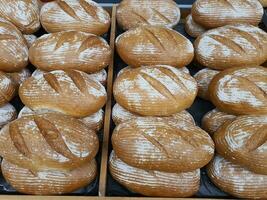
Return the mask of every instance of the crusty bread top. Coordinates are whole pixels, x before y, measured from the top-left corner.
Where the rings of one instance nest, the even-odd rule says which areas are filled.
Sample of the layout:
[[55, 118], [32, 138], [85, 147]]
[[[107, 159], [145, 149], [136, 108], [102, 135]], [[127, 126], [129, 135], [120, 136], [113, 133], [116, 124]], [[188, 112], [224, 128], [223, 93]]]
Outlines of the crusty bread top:
[[204, 33], [207, 29], [200, 25], [195, 22], [192, 17], [192, 14], [189, 14], [186, 19], [185, 24], [185, 29], [188, 34], [192, 37], [197, 37]]

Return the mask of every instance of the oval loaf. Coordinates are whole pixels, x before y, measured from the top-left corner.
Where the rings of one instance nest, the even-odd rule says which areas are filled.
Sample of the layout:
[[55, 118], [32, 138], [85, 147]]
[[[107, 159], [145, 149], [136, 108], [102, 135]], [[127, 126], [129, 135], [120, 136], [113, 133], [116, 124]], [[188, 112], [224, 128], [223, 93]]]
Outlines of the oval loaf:
[[111, 50], [108, 44], [103, 38], [87, 33], [72, 31], [67, 31], [65, 32], [61, 32], [44, 35], [36, 40], [30, 48], [29, 53], [29, 58], [32, 64], [36, 67], [40, 69], [45, 71], [60, 70], [67, 70], [69, 69], [78, 70], [91, 73], [99, 71], [104, 68], [108, 65], [111, 57]]
[[264, 31], [257, 27], [250, 25], [240, 24], [235, 25], [229, 25], [215, 29], [210, 30], [203, 34], [195, 40], [194, 47], [195, 45], [195, 57], [198, 62], [202, 65], [211, 68], [222, 70], [233, 67], [250, 66], [260, 65], [266, 61], [267, 57], [267, 35]]
[[223, 125], [214, 135], [214, 139], [216, 146], [216, 151], [221, 155], [227, 159], [233, 162], [241, 165], [247, 167], [251, 171], [256, 173], [263, 174], [267, 175], [267, 115], [262, 115], [256, 116], [252, 115], [250, 116], [245, 116], [239, 117], [233, 121], [228, 122]]
[[172, 0], [152, 0], [154, 1], [148, 0], [124, 0], [120, 2], [118, 8], [117, 6], [117, 11], [116, 15], [118, 23], [124, 30], [126, 30], [134, 28], [145, 25], [162, 25], [171, 28], [178, 24], [180, 17], [180, 10], [177, 4]]
[[97, 136], [94, 131], [90, 130], [82, 123], [76, 119], [62, 114], [48, 113], [50, 114], [34, 115], [20, 118], [3, 127], [0, 132], [0, 155], [7, 161], [19, 166], [30, 170], [33, 172], [37, 172], [49, 169], [70, 170], [89, 162], [94, 158], [97, 153], [99, 144]]
[[85, 117], [89, 115], [93, 114], [101, 109], [105, 105], [106, 101], [106, 90], [99, 82], [91, 80], [86, 73], [78, 71], [66, 71], [58, 70], [43, 74], [37, 77], [31, 77], [24, 82], [19, 89], [19, 95], [22, 101], [25, 105], [33, 110], [44, 109], [56, 111], [69, 115], [76, 117]]
[[36, 32], [40, 27], [39, 14], [39, 10], [37, 0], [1, 0], [0, 3], [0, 17], [2, 17], [6, 19], [16, 26], [22, 33], [29, 34]]
[[197, 93], [197, 83], [191, 76], [173, 67], [159, 66], [149, 66], [147, 67], [142, 67], [122, 73], [115, 81], [113, 91], [115, 99], [120, 105], [131, 112], [146, 116], [168, 116], [184, 110], [192, 105]]
[[248, 169], [236, 164], [234, 164], [219, 156], [216, 156], [213, 161], [209, 164], [208, 169], [208, 174], [213, 183], [218, 187], [224, 191], [234, 196], [239, 198], [250, 199], [267, 199], [267, 175], [263, 175], [254, 173], [248, 170]]
[[206, 30], [207, 29], [202, 26], [196, 23], [193, 19], [191, 14], [189, 14], [186, 19], [185, 24], [185, 30], [190, 36], [195, 38], [199, 36], [205, 32]]
[[151, 65], [168, 65], [176, 67], [183, 67], [189, 64], [192, 60], [194, 56], [194, 50], [193, 46], [190, 41], [179, 33], [173, 30], [164, 27], [156, 26], [143, 26], [128, 31], [124, 33], [117, 37], [116, 42], [116, 46], [118, 53], [125, 63], [126, 63], [132, 67], [137, 67]]
[[0, 71], [0, 106], [4, 105], [10, 101], [16, 94], [16, 85], [12, 79], [5, 73]]
[[122, 123], [117, 126], [113, 132], [112, 141], [113, 148], [119, 158], [126, 163], [132, 166], [147, 170], [155, 170], [167, 172], [186, 172], [195, 170], [204, 166], [212, 159], [214, 151], [214, 145], [212, 140], [206, 132], [196, 126], [189, 123], [179, 123], [159, 118], [137, 118]]
[[109, 165], [110, 172], [114, 179], [124, 186], [130, 190], [141, 194], [146, 196], [163, 197], [186, 197], [191, 196], [197, 192], [199, 188], [200, 178], [200, 169], [191, 172], [181, 173], [170, 173], [158, 171], [146, 170], [136, 168], [126, 164], [117, 157], [113, 151], [110, 156]]
[[267, 114], [267, 95], [266, 97], [267, 89], [267, 69], [263, 67], [239, 67], [225, 70], [216, 75], [212, 80], [209, 87], [209, 93], [210, 99], [217, 108], [222, 111], [227, 113], [239, 115], [250, 114]]
[[213, 28], [220, 27], [226, 25], [240, 23], [245, 23], [257, 26], [260, 22], [262, 18], [263, 14], [263, 8], [261, 4], [260, 4], [258, 0], [196, 0], [192, 7], [192, 15], [194, 20], [199, 24], [207, 28]]
[[105, 33], [109, 30], [110, 24], [110, 17], [108, 12], [106, 11], [95, 2], [90, 0], [58, 0], [56, 1], [48, 2], [42, 6], [40, 13], [40, 18], [42, 25], [46, 31], [50, 33], [55, 32], [65, 31], [72, 30], [80, 31], [90, 33], [97, 35], [101, 35]]

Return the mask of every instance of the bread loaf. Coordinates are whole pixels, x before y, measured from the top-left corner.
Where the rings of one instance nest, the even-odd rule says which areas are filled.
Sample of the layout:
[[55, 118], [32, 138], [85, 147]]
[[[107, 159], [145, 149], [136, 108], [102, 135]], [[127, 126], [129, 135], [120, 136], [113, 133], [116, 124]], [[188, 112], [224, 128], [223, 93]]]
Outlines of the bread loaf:
[[41, 171], [52, 169], [67, 171], [71, 170], [91, 161], [97, 153], [99, 144], [97, 136], [94, 131], [90, 130], [82, 123], [78, 120], [74, 118], [59, 114], [49, 113], [50, 114], [34, 115], [20, 118], [3, 127], [0, 133], [0, 155], [7, 161], [22, 168], [28, 169], [34, 173]]
[[36, 41], [37, 37], [34, 35], [23, 35], [27, 43], [28, 48], [30, 48], [31, 45]]
[[116, 46], [118, 53], [125, 63], [126, 63], [132, 67], [137, 67], [151, 65], [170, 65], [176, 67], [183, 67], [189, 64], [192, 60], [194, 56], [194, 50], [193, 46], [190, 41], [179, 33], [173, 30], [166, 28], [158, 26], [143, 26], [128, 31], [124, 33], [117, 37], [116, 42]]
[[191, 196], [197, 192], [199, 188], [200, 180], [200, 169], [191, 172], [181, 173], [171, 173], [156, 171], [139, 169], [126, 164], [122, 161], [112, 152], [110, 156], [109, 165], [110, 172], [114, 179], [124, 186], [130, 190], [141, 194], [146, 196], [161, 197], [187, 197]]
[[267, 95], [266, 97], [267, 89], [267, 69], [263, 67], [240, 67], [226, 70], [220, 73], [214, 77], [210, 84], [209, 89], [210, 99], [217, 108], [222, 111], [227, 113], [239, 115], [248, 114], [267, 114]]
[[15, 95], [16, 93], [16, 86], [15, 84], [9, 76], [5, 73], [0, 71], [0, 106], [2, 106], [9, 102]]
[[267, 0], [259, 0], [263, 7], [267, 7]]
[[49, 71], [61, 69], [62, 70], [73, 69], [82, 71], [92, 73], [99, 71], [104, 68], [108, 65], [111, 57], [111, 50], [109, 46], [105, 40], [100, 37], [91, 34], [80, 32], [72, 31], [63, 32], [55, 33], [44, 35], [36, 40], [34, 44], [30, 47], [29, 54], [29, 58], [32, 64], [36, 67], [40, 69], [45, 71]]
[[22, 0], [1, 0], [0, 3], [0, 17], [2, 17], [6, 19], [16, 26], [20, 31], [26, 34], [30, 34], [36, 32], [40, 27], [39, 14], [39, 10], [37, 0], [26, 0], [28, 1]]
[[4, 19], [0, 18], [0, 28], [1, 32], [0, 37], [0, 71], [11, 72], [19, 71], [28, 65], [28, 49], [25, 40], [23, 36], [17, 28], [9, 22]]
[[126, 30], [134, 28], [145, 25], [160, 25], [165, 26], [171, 28], [178, 24], [180, 17], [180, 10], [177, 4], [172, 0], [152, 0], [154, 1], [146, 0], [122, 0], [118, 6], [116, 15], [118, 23], [124, 30]]
[[208, 174], [213, 183], [221, 189], [226, 192], [236, 197], [247, 199], [267, 199], [267, 175], [256, 174], [241, 166], [236, 164], [234, 164], [219, 156], [216, 156], [213, 161], [209, 164], [208, 169]]
[[25, 68], [20, 71], [19, 72], [7, 73], [8, 76], [12, 79], [14, 83], [18, 86], [21, 84], [27, 79], [31, 76], [31, 73], [29, 69]]
[[219, 71], [210, 69], [208, 68], [206, 68], [201, 70], [194, 75], [195, 80], [197, 81], [198, 89], [198, 96], [203, 99], [207, 100], [211, 99], [209, 97], [209, 90], [208, 92], [209, 85], [211, 81], [214, 77], [215, 75], [219, 73]]
[[[128, 120], [140, 117], [142, 117], [142, 116], [128, 111], [121, 106], [117, 103], [116, 103], [113, 108], [112, 111], [112, 118], [115, 124], [116, 125], [117, 125]], [[178, 113], [174, 114], [170, 116], [164, 117], [163, 118], [167, 120], [177, 120], [177, 122], [181, 122], [182, 121], [187, 122], [192, 124], [196, 124], [195, 123], [193, 116], [190, 113], [185, 110]]]
[[28, 169], [20, 167], [7, 161], [4, 159], [1, 165], [3, 175], [7, 182], [11, 184], [13, 188], [17, 191], [25, 194], [46, 195], [60, 194], [65, 193], [69, 193], [74, 191], [89, 184], [95, 179], [97, 172], [97, 166], [95, 160], [85, 164], [82, 166], [68, 172], [64, 171], [55, 170], [47, 169], [43, 171], [40, 171], [34, 174]]
[[212, 136], [225, 122], [231, 121], [235, 119], [236, 117], [237, 116], [233, 115], [222, 112], [215, 108], [216, 109], [211, 110], [210, 112], [206, 113], [202, 119], [202, 128], [206, 131]]
[[257, 26], [260, 22], [263, 15], [263, 8], [261, 4], [260, 4], [258, 0], [201, 0], [196, 0], [192, 7], [192, 15], [194, 20], [199, 24], [207, 28], [213, 28], [220, 27], [226, 25], [240, 23], [245, 23]]
[[194, 44], [195, 48], [195, 57], [197, 61], [202, 65], [207, 67], [216, 69], [221, 70], [233, 67], [259, 65], [265, 62], [267, 55], [267, 33], [257, 27], [250, 25], [239, 24], [237, 25], [230, 25], [222, 27], [208, 31], [197, 38]]
[[[89, 116], [83, 118], [79, 118], [79, 120], [85, 124], [90, 130], [98, 131], [102, 128], [104, 117], [104, 112], [101, 108], [99, 111]], [[36, 114], [54, 113], [56, 113], [55, 111], [47, 110], [38, 110], [34, 111], [29, 108], [25, 106], [19, 111], [18, 118], [25, 117], [23, 116], [28, 116]]]
[[267, 175], [267, 115], [260, 115], [258, 116], [248, 116], [238, 117], [235, 121], [225, 123], [214, 135], [214, 139], [216, 146], [216, 151], [221, 155], [227, 159], [233, 162], [241, 165], [256, 173], [263, 174]]
[[113, 148], [119, 158], [129, 165], [147, 170], [155, 170], [167, 172], [173, 172], [177, 173], [182, 172], [188, 172], [203, 167], [212, 159], [214, 151], [214, 145], [212, 140], [206, 132], [192, 124], [183, 122], [179, 123], [169, 120], [165, 120], [161, 118], [153, 118], [147, 117], [145, 118], [138, 118], [126, 121], [118, 125], [113, 132], [112, 141]]
[[109, 30], [110, 24], [110, 17], [107, 11], [106, 11], [95, 2], [90, 0], [59, 0], [55, 1], [49, 2], [42, 6], [40, 14], [40, 18], [42, 25], [47, 32], [58, 32], [62, 31], [73, 30], [85, 32], [90, 33], [97, 35], [101, 35], [105, 33]]
[[207, 29], [202, 26], [198, 24], [193, 20], [192, 15], [193, 14], [189, 14], [186, 19], [185, 24], [185, 30], [190, 36], [195, 38], [199, 36], [205, 32], [206, 30]]
[[44, 109], [56, 111], [60, 112], [64, 114], [69, 115], [76, 117], [85, 117], [95, 113], [101, 109], [105, 104], [107, 98], [105, 88], [98, 82], [91, 80], [86, 73], [78, 71], [66, 71], [59, 70], [46, 73], [37, 77], [31, 77], [24, 82], [19, 89], [19, 95], [22, 101], [25, 105], [33, 110]]
[[118, 76], [114, 84], [113, 92], [116, 102], [131, 112], [145, 116], [168, 116], [184, 110], [192, 105], [197, 93], [197, 83], [191, 76], [175, 68], [167, 66], [149, 66], [145, 67], [142, 67], [127, 71]]
[[1, 128], [8, 123], [16, 119], [17, 115], [17, 112], [15, 108], [12, 104], [7, 103], [7, 104], [4, 105], [0, 107], [0, 128]]

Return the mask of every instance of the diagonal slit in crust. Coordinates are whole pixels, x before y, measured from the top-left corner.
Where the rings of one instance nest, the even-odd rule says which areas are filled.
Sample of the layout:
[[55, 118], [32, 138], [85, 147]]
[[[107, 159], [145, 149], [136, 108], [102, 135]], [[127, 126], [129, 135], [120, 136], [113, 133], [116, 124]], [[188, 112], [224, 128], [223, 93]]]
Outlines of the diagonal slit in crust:
[[81, 44], [77, 52], [79, 54], [91, 47], [96, 46], [94, 45], [98, 45], [100, 44], [100, 40], [96, 37], [92, 35], [91, 35], [87, 37]]
[[267, 125], [264, 125], [262, 126], [258, 129], [257, 130], [248, 140], [246, 143], [246, 145], [244, 145], [244, 149], [249, 152], [255, 151], [256, 150], [261, 146], [267, 142]]
[[55, 93], [60, 93], [61, 91], [61, 87], [57, 79], [54, 74], [51, 73], [47, 73], [43, 75], [44, 78], [50, 86], [52, 88], [57, 92]]
[[153, 44], [159, 48], [160, 50], [164, 52], [165, 51], [166, 51], [165, 47], [164, 46], [155, 34], [150, 30], [148, 28], [144, 28], [144, 31], [147, 37], [151, 42]]
[[140, 14], [133, 10], [131, 12], [136, 16], [137, 16], [140, 21], [148, 25], [150, 25], [149, 21]]
[[168, 23], [172, 23], [172, 21], [165, 16], [157, 10], [155, 8], [151, 8], [152, 11], [153, 9], [153, 12], [166, 22]]
[[98, 17], [97, 12], [94, 6], [88, 3], [84, 0], [79, 0], [79, 2], [81, 6], [87, 14], [96, 20], [98, 20], [97, 15]]
[[228, 1], [230, 0], [223, 0], [221, 1], [234, 11], [236, 11], [235, 7], [231, 4], [232, 3]]
[[77, 88], [84, 94], [86, 94], [88, 90], [87, 89], [87, 85], [83, 77], [80, 73], [80, 72], [73, 70], [69, 70], [65, 71], [67, 75], [71, 78]]
[[80, 20], [78, 16], [76, 14], [74, 10], [63, 0], [60, 0], [56, 1], [56, 2], [60, 8], [70, 16], [75, 19], [78, 20]]
[[64, 43], [69, 42], [70, 42], [70, 43], [74, 41], [75, 33], [74, 35], [72, 31], [69, 32], [63, 32], [57, 40], [54, 50], [55, 51], [61, 47], [61, 45], [62, 47]]

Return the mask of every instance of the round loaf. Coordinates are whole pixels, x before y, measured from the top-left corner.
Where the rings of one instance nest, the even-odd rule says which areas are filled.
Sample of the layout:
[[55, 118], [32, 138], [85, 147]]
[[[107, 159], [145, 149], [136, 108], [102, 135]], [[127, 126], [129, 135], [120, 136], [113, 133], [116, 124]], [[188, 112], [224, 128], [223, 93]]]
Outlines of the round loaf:
[[[116, 125], [117, 125], [128, 120], [140, 117], [142, 117], [142, 116], [128, 111], [121, 106], [117, 103], [116, 103], [113, 108], [112, 111], [112, 118], [115, 124]], [[184, 121], [188, 123], [195, 124], [195, 122], [193, 117], [190, 113], [185, 110], [167, 117], [161, 117], [167, 120], [175, 120], [180, 121], [178, 122]]]
[[90, 33], [97, 35], [101, 35], [105, 33], [109, 30], [110, 24], [110, 18], [109, 13], [100, 6], [95, 2], [90, 0], [58, 0], [56, 1], [49, 2], [43, 5], [40, 12], [40, 18], [42, 25], [46, 31], [50, 33], [55, 32], [65, 31], [72, 30], [80, 31]]
[[97, 172], [97, 168], [96, 161], [94, 160], [79, 167], [67, 172], [65, 171], [47, 169], [43, 171], [38, 172], [34, 174], [28, 169], [23, 168], [13, 164], [9, 162], [4, 159], [2, 162], [1, 167], [3, 175], [6, 181], [12, 185], [12, 187], [16, 189], [16, 191], [26, 194], [43, 195], [52, 195], [56, 194], [69, 193], [74, 191], [91, 183], [96, 178]]
[[202, 126], [200, 126], [212, 136], [225, 122], [231, 121], [235, 119], [236, 117], [237, 116], [233, 115], [222, 112], [215, 108], [216, 109], [211, 110], [210, 112], [206, 113], [202, 119]]
[[197, 84], [193, 77], [173, 67], [161, 66], [146, 66], [127, 71], [118, 76], [114, 84], [113, 93], [116, 101], [123, 107], [131, 112], [146, 116], [168, 116], [182, 111], [191, 106], [197, 94]]
[[176, 67], [183, 67], [189, 64], [192, 60], [194, 56], [194, 49], [192, 43], [186, 38], [179, 33], [173, 30], [164, 27], [156, 26], [142, 26], [128, 31], [124, 33], [117, 37], [116, 42], [116, 46], [118, 53], [125, 63], [126, 63], [132, 67], [136, 67], [152, 65], [168, 65]]
[[86, 73], [78, 71], [66, 71], [58, 70], [43, 74], [37, 77], [31, 77], [24, 82], [22, 84], [19, 89], [19, 95], [22, 101], [25, 105], [33, 110], [44, 109], [56, 111], [60, 112], [64, 114], [69, 115], [76, 117], [85, 117], [95, 113], [101, 109], [105, 105], [107, 97], [105, 89], [99, 82], [91, 80]]
[[0, 17], [2, 17], [6, 19], [16, 26], [20, 31], [26, 34], [30, 34], [36, 32], [40, 27], [39, 14], [39, 10], [37, 0], [26, 0], [28, 1], [22, 0], [1, 0], [0, 3]]
[[16, 85], [12, 79], [5, 73], [0, 71], [0, 106], [5, 105], [7, 103], [15, 96], [16, 92]]
[[152, 0], [154, 1], [148, 0], [122, 0], [118, 6], [116, 15], [118, 23], [124, 30], [126, 30], [134, 28], [145, 25], [160, 25], [165, 26], [171, 28], [178, 24], [180, 17], [180, 10], [177, 4], [172, 0]]
[[49, 113], [50, 114], [34, 115], [20, 118], [3, 127], [0, 133], [0, 155], [7, 161], [19, 166], [20, 167], [28, 169], [35, 173], [41, 171], [49, 169], [67, 170], [71, 170], [91, 161], [97, 153], [99, 145], [98, 138], [94, 131], [90, 130], [82, 123], [78, 120], [74, 118], [59, 114]]
[[161, 197], [187, 197], [191, 196], [197, 192], [199, 188], [200, 180], [200, 169], [191, 172], [181, 173], [171, 173], [156, 171], [139, 169], [126, 164], [122, 161], [112, 152], [110, 156], [109, 165], [110, 172], [114, 179], [124, 186], [130, 190], [141, 194], [146, 196]]
[[215, 75], [219, 73], [219, 71], [210, 69], [208, 67], [197, 72], [194, 76], [195, 80], [197, 81], [198, 89], [198, 97], [203, 98], [201, 99], [209, 100], [209, 93], [208, 89], [211, 81], [214, 77]]
[[177, 121], [166, 120], [161, 118], [138, 118], [126, 121], [118, 125], [113, 132], [112, 141], [113, 148], [119, 158], [129, 165], [147, 170], [156, 170], [166, 172], [186, 172], [195, 170], [204, 166], [212, 159], [214, 151], [214, 145], [212, 140], [208, 134], [198, 127], [192, 124], [184, 122], [177, 123]]
[[236, 197], [247, 199], [267, 199], [267, 175], [263, 175], [254, 173], [243, 167], [239, 165], [234, 164], [219, 156], [216, 156], [213, 161], [209, 164], [208, 169], [208, 174], [213, 183], [218, 187], [224, 191]]
[[30, 47], [37, 39], [38, 38], [34, 35], [23, 35], [27, 43], [28, 48], [30, 48]]
[[259, 1], [262, 5], [263, 7], [267, 7], [267, 0], [259, 0]]
[[28, 49], [24, 38], [20, 31], [12, 24], [4, 19], [0, 18], [0, 27], [1, 31], [0, 40], [0, 69], [1, 71], [10, 72], [14, 72], [19, 71], [28, 65]]
[[[79, 120], [85, 124], [90, 130], [98, 131], [102, 128], [103, 124], [104, 116], [104, 112], [101, 108], [99, 111], [89, 116], [83, 118], [79, 118]], [[25, 117], [23, 116], [28, 116], [36, 114], [57, 113], [56, 111], [48, 110], [36, 110], [34, 111], [29, 108], [25, 106], [19, 111], [18, 118]]]
[[233, 67], [260, 65], [260, 64], [264, 63], [267, 57], [267, 33], [257, 27], [250, 25], [239, 24], [237, 25], [230, 25], [211, 30], [206, 32], [196, 39], [194, 44], [195, 48], [195, 57], [197, 61], [202, 65], [211, 68], [222, 70]]
[[214, 77], [211, 82], [209, 88], [210, 99], [217, 108], [222, 111], [227, 113], [239, 115], [250, 114], [267, 114], [267, 95], [266, 97], [267, 89], [267, 69], [263, 67], [239, 67], [235, 68], [229, 69], [221, 72]]
[[216, 151], [221, 155], [227, 159], [233, 162], [241, 165], [248, 168], [252, 171], [256, 173], [263, 174], [267, 175], [267, 115], [253, 116], [243, 116], [238, 118], [231, 122], [226, 122], [214, 135], [214, 141], [216, 145]]
[[1, 128], [8, 123], [16, 119], [17, 115], [17, 112], [15, 108], [12, 104], [7, 103], [7, 104], [4, 105], [0, 107], [0, 128]]
[[189, 14], [186, 19], [185, 24], [185, 30], [190, 36], [195, 38], [199, 36], [205, 32], [206, 30], [207, 29], [202, 26], [198, 24], [193, 20], [192, 15], [193, 14]]
[[66, 70], [70, 69], [84, 71], [84, 72], [93, 73], [99, 71], [104, 68], [108, 65], [111, 57], [111, 50], [108, 44], [103, 38], [87, 33], [72, 31], [65, 31], [67, 32], [62, 32], [43, 35], [42, 37], [38, 38], [30, 48], [29, 53], [29, 58], [32, 64], [36, 67], [40, 69], [45, 71], [60, 70]]
[[191, 10], [193, 18], [197, 23], [207, 28], [213, 28], [220, 27], [226, 25], [240, 23], [245, 23], [257, 26], [260, 22], [262, 18], [263, 14], [263, 8], [261, 4], [260, 4], [258, 0], [201, 0], [197, 0], [193, 5]]
[[22, 70], [18, 72], [8, 73], [7, 74], [13, 81], [18, 87], [21, 84], [31, 76], [31, 73], [29, 69], [25, 68], [23, 69]]

